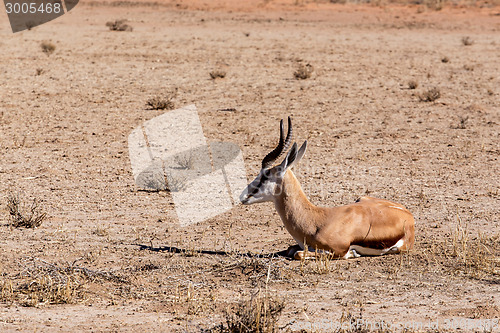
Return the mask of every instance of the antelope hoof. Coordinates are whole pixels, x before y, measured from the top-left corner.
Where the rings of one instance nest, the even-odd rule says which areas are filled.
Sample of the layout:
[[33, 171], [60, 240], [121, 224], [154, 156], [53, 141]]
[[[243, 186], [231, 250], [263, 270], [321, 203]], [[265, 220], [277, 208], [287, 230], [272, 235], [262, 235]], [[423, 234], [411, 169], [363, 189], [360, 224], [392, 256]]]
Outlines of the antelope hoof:
[[303, 250], [302, 249], [299, 245], [292, 245], [294, 246], [290, 246], [286, 251], [286, 256], [290, 258], [296, 259], [300, 259], [299, 255], [298, 253]]

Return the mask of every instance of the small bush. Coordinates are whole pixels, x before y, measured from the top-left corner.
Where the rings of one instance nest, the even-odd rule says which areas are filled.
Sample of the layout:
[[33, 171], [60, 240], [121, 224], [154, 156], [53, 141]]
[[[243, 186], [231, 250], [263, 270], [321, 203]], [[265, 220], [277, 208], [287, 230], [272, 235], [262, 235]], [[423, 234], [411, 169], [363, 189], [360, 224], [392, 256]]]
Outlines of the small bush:
[[56, 47], [53, 43], [45, 41], [44, 40], [41, 44], [41, 48], [43, 52], [49, 56], [55, 51]]
[[9, 212], [11, 221], [11, 225], [15, 227], [34, 228], [39, 227], [46, 218], [46, 214], [39, 206], [38, 200], [34, 199], [31, 205], [27, 208], [22, 204], [19, 195], [15, 195], [10, 193], [7, 199], [7, 208]]
[[410, 80], [408, 83], [408, 88], [412, 90], [416, 89], [418, 86], [418, 82], [414, 80]]
[[467, 64], [462, 67], [467, 71], [474, 71], [474, 66], [469, 64]]
[[178, 166], [182, 169], [186, 170], [190, 170], [194, 168], [194, 166], [195, 156], [191, 153], [186, 153], [182, 154], [176, 155], [174, 159]]
[[490, 281], [497, 281], [500, 276], [500, 261], [497, 259], [500, 252], [499, 243], [499, 235], [488, 235], [478, 232], [477, 237], [471, 237], [467, 228], [459, 218], [459, 222], [452, 234], [452, 243], [451, 256], [454, 257], [452, 269], [455, 271], [461, 271], [471, 278], [478, 279], [490, 279]]
[[133, 31], [133, 28], [129, 25], [125, 23], [127, 21], [125, 20], [116, 20], [113, 22], [110, 21], [106, 23], [106, 26], [112, 31]]
[[441, 97], [441, 93], [439, 89], [440, 88], [435, 87], [426, 91], [419, 96], [420, 100], [420, 101], [427, 102], [432, 102], [440, 98]]
[[162, 110], [166, 109], [170, 110], [175, 108], [174, 104], [171, 97], [170, 96], [166, 97], [162, 97], [156, 96], [149, 99], [148, 99], [146, 103], [149, 108], [153, 110]]
[[26, 26], [28, 30], [30, 30], [37, 25], [32, 21], [30, 21], [32, 20], [28, 21], [25, 23], [25, 27]]
[[129, 284], [130, 282], [110, 272], [104, 271], [96, 271], [85, 268], [72, 265], [61, 265], [53, 264], [37, 258], [31, 258], [24, 261], [24, 269], [22, 274], [16, 274], [9, 277], [6, 275], [0, 276], [0, 302], [11, 303], [16, 303], [23, 306], [36, 307], [46, 304], [77, 304], [85, 301], [89, 287], [89, 283], [96, 284], [101, 284], [107, 281], [114, 283], [118, 283]]
[[447, 63], [451, 60], [446, 56], [445, 56], [441, 58], [442, 63]]
[[242, 301], [232, 308], [228, 309], [226, 316], [227, 329], [223, 330], [223, 332], [234, 333], [269, 333], [278, 332], [279, 330], [277, 323], [285, 305], [283, 300], [277, 300], [269, 296], [263, 296], [260, 292], [257, 294], [252, 296], [250, 300]]
[[222, 70], [215, 70], [209, 73], [211, 78], [212, 79], [214, 80], [218, 78], [225, 78], [226, 74], [226, 72]]
[[314, 70], [313, 66], [309, 64], [303, 65], [305, 64], [300, 64], [294, 74], [295, 79], [302, 80], [310, 78]]
[[467, 122], [469, 118], [469, 116], [465, 116], [465, 117], [460, 116], [459, 118], [459, 122], [457, 126], [454, 128], [459, 129], [466, 129], [467, 127]]
[[463, 36], [461, 40], [463, 45], [466, 46], [468, 46], [473, 45], [474, 41], [468, 36]]

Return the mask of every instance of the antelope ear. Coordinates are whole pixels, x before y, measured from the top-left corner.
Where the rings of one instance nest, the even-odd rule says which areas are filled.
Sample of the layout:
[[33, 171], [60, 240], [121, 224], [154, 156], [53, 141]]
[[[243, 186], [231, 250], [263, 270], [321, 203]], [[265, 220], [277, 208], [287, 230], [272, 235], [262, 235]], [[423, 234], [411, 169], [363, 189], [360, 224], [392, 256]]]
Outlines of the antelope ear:
[[[288, 169], [292, 167], [301, 160], [301, 159], [305, 153], [307, 146], [307, 141], [305, 141], [297, 152], [292, 155], [288, 158], [288, 163], [287, 161], [286, 169]], [[295, 142], [294, 147], [295, 145], [295, 149], [297, 148], [297, 144]]]
[[305, 153], [307, 148], [307, 141], [306, 139], [300, 148], [297, 154], [297, 156], [295, 162], [296, 163], [300, 162], [300, 161]]
[[297, 145], [295, 142], [292, 147], [287, 154], [285, 158], [279, 166], [279, 177], [283, 177], [287, 169], [293, 165], [293, 163], [297, 156]]

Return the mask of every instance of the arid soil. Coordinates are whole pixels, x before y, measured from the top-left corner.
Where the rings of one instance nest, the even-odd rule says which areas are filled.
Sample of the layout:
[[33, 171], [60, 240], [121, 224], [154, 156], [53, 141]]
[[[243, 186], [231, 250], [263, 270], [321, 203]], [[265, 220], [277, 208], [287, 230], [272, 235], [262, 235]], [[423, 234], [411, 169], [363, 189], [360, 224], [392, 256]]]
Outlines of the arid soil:
[[[286, 304], [277, 325], [287, 331], [328, 332], [343, 319], [393, 324], [411, 323], [414, 331], [426, 331], [430, 323], [437, 323], [439, 330], [481, 331], [500, 319], [500, 214], [500, 7], [446, 7], [438, 11], [426, 6], [374, 6], [290, 1], [238, 5], [237, 1], [119, 2], [83, 2], [67, 15], [31, 30], [12, 35], [5, 14], [0, 24], [0, 331], [199, 332], [226, 322], [231, 306], [260, 292]], [[295, 171], [312, 203], [325, 206], [348, 204], [364, 194], [403, 203], [416, 217], [416, 244], [414, 250], [405, 254], [347, 260], [293, 261], [278, 255], [293, 243], [271, 203], [237, 207], [202, 223], [180, 227], [170, 192], [139, 191], [132, 176], [127, 139], [131, 131], [145, 121], [169, 111], [148, 108], [147, 101], [154, 96], [171, 99], [176, 108], [196, 104], [207, 141], [235, 142], [242, 150], [249, 181], [258, 173], [261, 160], [277, 143], [279, 119], [292, 115], [296, 142], [309, 141], [308, 152]], [[48, 214], [39, 228], [13, 227], [7, 204], [13, 194], [27, 207], [36, 199], [39, 211]], [[125, 18], [134, 31], [111, 31], [105, 23]], [[293, 73], [308, 63], [314, 69], [310, 77], [298, 80]], [[41, 42], [54, 44], [54, 53], [42, 51]], [[210, 78], [215, 71], [225, 73], [224, 78]]]

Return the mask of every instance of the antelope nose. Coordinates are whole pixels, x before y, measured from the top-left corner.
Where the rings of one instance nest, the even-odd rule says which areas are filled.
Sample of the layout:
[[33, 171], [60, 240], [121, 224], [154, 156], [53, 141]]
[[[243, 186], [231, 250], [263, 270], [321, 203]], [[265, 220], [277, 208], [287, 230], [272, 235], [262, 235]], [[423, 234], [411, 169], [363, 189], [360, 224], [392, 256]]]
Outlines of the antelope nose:
[[241, 203], [243, 204], [247, 204], [249, 198], [247, 189], [246, 189], [240, 194], [239, 198]]

